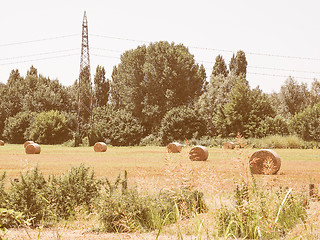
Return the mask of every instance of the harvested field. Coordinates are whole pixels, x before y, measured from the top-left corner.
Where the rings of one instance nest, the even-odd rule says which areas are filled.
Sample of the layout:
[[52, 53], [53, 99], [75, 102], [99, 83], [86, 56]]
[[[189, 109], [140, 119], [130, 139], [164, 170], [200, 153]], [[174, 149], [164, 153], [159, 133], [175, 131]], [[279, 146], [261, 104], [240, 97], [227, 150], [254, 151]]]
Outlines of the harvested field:
[[[211, 207], [219, 205], [223, 201], [228, 201], [225, 196], [232, 194], [234, 189], [234, 180], [238, 178], [241, 171], [241, 162], [248, 161], [255, 149], [237, 150], [231, 151], [220, 148], [208, 148], [209, 156], [207, 161], [189, 161], [189, 154], [191, 147], [184, 148], [180, 154], [168, 154], [165, 147], [116, 147], [108, 146], [108, 150], [103, 154], [97, 154], [89, 147], [70, 148], [72, 147], [41, 145], [41, 155], [26, 155], [22, 145], [14, 145], [8, 144], [0, 148], [0, 164], [2, 171], [7, 171], [7, 185], [9, 180], [18, 177], [20, 172], [24, 172], [38, 164], [40, 170], [47, 176], [51, 174], [59, 175], [66, 172], [73, 166], [78, 166], [82, 163], [94, 169], [98, 178], [105, 176], [112, 180], [116, 178], [121, 171], [128, 170], [129, 185], [137, 183], [150, 191], [157, 191], [165, 187], [165, 184], [173, 184], [175, 180], [185, 177], [185, 173], [193, 169], [193, 173], [199, 175], [198, 187], [204, 192], [207, 203]], [[311, 180], [319, 189], [320, 183], [320, 150], [275, 149], [281, 159], [281, 170], [275, 175], [255, 175], [256, 180], [265, 187], [274, 188], [281, 186], [288, 186], [296, 190], [306, 190]], [[56, 239], [53, 234], [62, 233], [62, 239], [155, 239], [157, 232], [124, 234], [119, 235], [115, 234], [97, 233], [89, 232], [96, 227], [96, 222], [86, 222], [79, 217], [66, 225], [60, 224], [54, 229], [43, 229], [41, 233], [41, 239]], [[206, 226], [214, 226], [210, 213], [200, 215], [196, 218], [179, 222], [183, 234], [196, 231], [197, 221], [203, 219]], [[166, 227], [162, 232], [159, 239], [176, 239], [177, 223]], [[8, 234], [9, 239], [27, 239], [26, 230], [12, 229]], [[38, 230], [29, 229], [29, 235], [37, 236]], [[299, 234], [305, 230], [298, 226], [293, 232]], [[317, 201], [314, 212], [320, 213], [320, 208]], [[195, 239], [187, 234], [183, 239]], [[320, 226], [320, 221], [315, 221], [315, 226]], [[172, 175], [168, 176], [169, 171]]]
[[[54, 174], [60, 174], [66, 172], [73, 166], [78, 166], [82, 163], [94, 169], [97, 177], [115, 177], [122, 171], [127, 170], [130, 182], [140, 175], [141, 169], [147, 173], [145, 177], [152, 179], [154, 184], [164, 176], [163, 170], [166, 158], [173, 160], [178, 159], [190, 167], [200, 170], [206, 168], [213, 170], [217, 173], [216, 180], [221, 181], [230, 181], [231, 182], [238, 170], [235, 163], [235, 159], [238, 155], [237, 151], [230, 152], [219, 148], [208, 148], [209, 156], [206, 162], [198, 161], [190, 161], [188, 154], [191, 148], [184, 148], [181, 153], [172, 155], [166, 153], [166, 147], [116, 147], [108, 146], [108, 151], [104, 154], [95, 154], [91, 147], [83, 147], [75, 148], [56, 145], [41, 145], [41, 154], [26, 155], [23, 145], [16, 145], [8, 144], [4, 147], [0, 148], [0, 162], [1, 170], [7, 172], [8, 179], [19, 177], [19, 173], [38, 165], [40, 169], [45, 175]], [[280, 149], [275, 149], [281, 159], [281, 168], [277, 175], [271, 176], [256, 176], [258, 179], [275, 178], [280, 182], [286, 183], [291, 182], [295, 185], [306, 186], [313, 178], [316, 184], [320, 184], [320, 150]], [[255, 150], [249, 148], [244, 154], [248, 159]]]

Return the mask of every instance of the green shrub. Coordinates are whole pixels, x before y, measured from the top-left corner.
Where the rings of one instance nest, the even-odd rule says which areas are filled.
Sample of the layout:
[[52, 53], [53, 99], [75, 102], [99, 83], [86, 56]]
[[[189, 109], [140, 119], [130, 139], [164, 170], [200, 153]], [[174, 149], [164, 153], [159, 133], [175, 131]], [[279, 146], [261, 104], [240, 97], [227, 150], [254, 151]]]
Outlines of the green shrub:
[[290, 129], [303, 139], [306, 140], [320, 141], [320, 103], [318, 104], [317, 104], [312, 107], [310, 106], [303, 111], [294, 115], [291, 120], [290, 123]]
[[161, 144], [161, 139], [152, 134], [149, 135], [141, 139], [140, 144], [140, 146], [160, 146]]
[[[0, 208], [0, 231], [4, 232], [8, 229], [7, 228], [15, 227], [23, 225], [23, 226], [27, 226], [30, 224], [29, 220], [25, 220], [25, 218], [21, 212], [18, 212], [11, 209]], [[1, 233], [0, 235], [0, 239], [2, 239], [1, 237]]]
[[64, 114], [62, 114], [57, 111], [50, 110], [52, 111], [39, 113], [35, 118], [34, 121], [27, 130], [25, 134], [26, 138], [34, 140], [38, 143], [45, 144], [60, 144], [71, 138], [71, 132], [67, 125], [67, 120]]
[[206, 123], [204, 119], [198, 114], [196, 110], [189, 108], [185, 106], [174, 108], [167, 112], [161, 122], [161, 126], [159, 132], [160, 138], [161, 136], [162, 141], [165, 145], [173, 141], [183, 141], [186, 139], [196, 138], [202, 136], [206, 133]]
[[66, 219], [71, 216], [74, 215], [76, 207], [83, 206], [86, 210], [92, 210], [94, 201], [98, 198], [99, 194], [100, 186], [100, 182], [96, 180], [94, 175], [94, 171], [90, 172], [89, 167], [85, 167], [82, 163], [79, 167], [73, 167], [65, 174], [59, 177], [51, 176], [49, 180], [49, 190], [48, 197], [52, 211], [55, 213], [56, 217]]
[[5, 122], [4, 132], [3, 135], [6, 140], [10, 143], [23, 144], [26, 140], [25, 133], [27, 129], [28, 128], [29, 128], [35, 116], [35, 113], [31, 112], [19, 112], [19, 113], [12, 117], [7, 118]]
[[234, 138], [224, 138], [216, 137], [204, 136], [198, 139], [193, 138], [189, 140], [189, 144], [194, 146], [196, 145], [200, 145], [210, 147], [222, 147], [224, 143], [230, 141], [234, 141]]
[[218, 210], [219, 226], [219, 235], [226, 237], [231, 237], [253, 239], [278, 239], [284, 237], [295, 225], [306, 220], [307, 214], [306, 210], [307, 206], [306, 197], [298, 193], [292, 193], [291, 190], [285, 189], [286, 190], [281, 189], [275, 192], [268, 190], [259, 191], [255, 192], [248, 189], [247, 185], [243, 184], [241, 185], [237, 185], [234, 197], [234, 206], [232, 207], [223, 206]]
[[4, 173], [0, 176], [0, 208], [4, 208], [6, 205], [7, 194], [4, 187], [5, 183], [4, 183], [6, 175], [6, 172], [2, 172]]
[[106, 135], [110, 139], [110, 143], [114, 146], [129, 146], [138, 145], [144, 133], [144, 128], [136, 118], [130, 113], [124, 110], [120, 110], [115, 112], [110, 121], [106, 130]]
[[260, 139], [249, 139], [249, 145], [256, 148], [278, 148], [297, 149], [318, 148], [320, 147], [320, 143], [318, 142], [307, 142], [297, 136], [293, 135], [287, 136], [280, 136], [274, 135], [276, 136], [270, 136]]
[[15, 181], [11, 181], [11, 185], [8, 192], [8, 199], [6, 208], [21, 212], [26, 218], [31, 219], [32, 225], [38, 225], [43, 218], [48, 215], [47, 207], [48, 191], [48, 183], [44, 178], [38, 167], [33, 168], [35, 169], [30, 170], [23, 174], [21, 173], [20, 177], [17, 182]]
[[103, 199], [102, 206], [99, 212], [100, 214], [100, 220], [103, 226], [103, 230], [109, 232], [124, 232], [147, 231], [159, 229], [164, 225], [174, 223], [181, 218], [186, 218], [193, 217], [195, 214], [205, 212], [207, 211], [207, 207], [204, 202], [203, 193], [196, 191], [181, 190], [177, 191], [165, 191], [155, 195], [140, 195], [136, 189], [134, 189], [123, 191], [116, 191], [119, 182], [121, 182], [120, 178], [118, 178], [112, 188], [112, 191], [107, 191]]
[[288, 123], [286, 119], [280, 115], [275, 116], [277, 117], [267, 117], [262, 121], [261, 122], [259, 126], [256, 130], [256, 134], [255, 135], [259, 137], [265, 137], [271, 135], [277, 135], [284, 136], [289, 135]]

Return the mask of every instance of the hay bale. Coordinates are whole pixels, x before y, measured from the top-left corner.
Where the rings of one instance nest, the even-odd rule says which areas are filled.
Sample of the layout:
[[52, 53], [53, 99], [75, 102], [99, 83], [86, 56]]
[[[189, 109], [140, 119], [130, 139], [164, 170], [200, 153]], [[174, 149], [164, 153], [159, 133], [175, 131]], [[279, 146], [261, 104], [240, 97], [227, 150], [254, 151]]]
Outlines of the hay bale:
[[167, 145], [167, 152], [170, 153], [180, 153], [182, 149], [182, 145], [181, 144], [177, 142], [174, 142]]
[[195, 161], [206, 161], [208, 157], [208, 151], [206, 147], [202, 146], [196, 146], [194, 147], [190, 150], [189, 155], [190, 160]]
[[4, 144], [5, 144], [3, 140], [0, 140], [0, 146], [4, 146]]
[[36, 143], [30, 143], [32, 144], [28, 144], [25, 149], [25, 152], [28, 154], [40, 154], [41, 150], [40, 146]]
[[26, 141], [24, 144], [24, 148], [25, 148], [30, 144], [34, 144], [34, 142], [32, 141]]
[[263, 150], [259, 150], [252, 154], [249, 161], [250, 166], [253, 174], [262, 174], [267, 175], [276, 174], [279, 170], [281, 166], [281, 162], [280, 158], [277, 153], [272, 150], [268, 149], [261, 149]]
[[106, 152], [107, 148], [107, 145], [103, 142], [98, 142], [94, 144], [94, 151], [97, 152]]
[[234, 149], [235, 147], [235, 143], [231, 142], [226, 142], [225, 144], [224, 142], [223, 148], [226, 149]]

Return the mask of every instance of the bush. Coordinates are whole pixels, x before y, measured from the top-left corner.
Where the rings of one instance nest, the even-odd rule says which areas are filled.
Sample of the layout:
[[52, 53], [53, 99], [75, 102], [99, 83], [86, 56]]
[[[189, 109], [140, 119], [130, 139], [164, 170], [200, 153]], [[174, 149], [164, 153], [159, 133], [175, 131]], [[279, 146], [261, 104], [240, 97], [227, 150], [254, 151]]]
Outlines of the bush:
[[185, 106], [174, 108], [167, 112], [163, 119], [162, 118], [159, 134], [162, 140], [165, 145], [173, 141], [183, 141], [186, 139], [196, 138], [202, 136], [206, 133], [206, 122], [196, 110], [189, 108]]
[[140, 146], [160, 146], [161, 144], [161, 139], [152, 134], [149, 135], [141, 139], [140, 144]]
[[25, 215], [27, 219], [31, 219], [32, 225], [38, 225], [43, 218], [48, 215], [47, 206], [48, 189], [47, 182], [44, 178], [42, 174], [36, 166], [33, 170], [29, 171], [28, 170], [25, 174], [21, 174], [18, 182], [14, 181], [11, 181], [11, 185], [7, 195], [7, 208], [15, 211], [19, 211]]
[[31, 112], [19, 112], [19, 113], [12, 117], [7, 118], [5, 122], [4, 132], [3, 134], [5, 139], [10, 143], [23, 144], [26, 140], [25, 133], [27, 129], [29, 127], [35, 116], [35, 113]]
[[280, 188], [278, 191], [274, 192], [270, 190], [256, 191], [250, 191], [246, 184], [241, 184], [236, 186], [234, 197], [234, 206], [232, 207], [223, 206], [218, 210], [219, 216], [219, 235], [223, 236], [227, 238], [231, 236], [237, 238], [260, 239], [278, 239], [284, 237], [295, 225], [306, 220], [307, 214], [307, 204], [306, 197], [298, 193], [292, 193], [291, 190]]
[[230, 141], [234, 141], [234, 138], [224, 138], [216, 137], [204, 136], [199, 139], [191, 138], [193, 139], [188, 140], [190, 145], [194, 146], [196, 145], [200, 145], [210, 147], [222, 147], [224, 143]]
[[25, 134], [26, 138], [34, 140], [38, 143], [45, 144], [60, 144], [64, 142], [72, 137], [71, 132], [68, 128], [66, 119], [65, 115], [60, 113], [57, 111], [50, 110], [52, 111], [39, 113], [35, 118], [34, 121], [27, 130]]
[[286, 119], [280, 115], [277, 115], [277, 116], [273, 118], [271, 117], [265, 117], [267, 118], [262, 121], [261, 120], [260, 126], [256, 129], [256, 133], [255, 135], [259, 137], [265, 137], [271, 135], [277, 135], [284, 136], [289, 135], [289, 133], [288, 124]]
[[137, 119], [132, 116], [132, 114], [124, 110], [117, 110], [112, 117], [105, 131], [110, 140], [110, 143], [114, 146], [129, 146], [138, 145], [144, 133], [144, 128]]
[[0, 177], [0, 208], [4, 208], [6, 207], [6, 203], [7, 195], [5, 191], [4, 184], [5, 186], [4, 180], [5, 182], [6, 173], [4, 172]]
[[[7, 228], [16, 227], [22, 225], [27, 226], [30, 224], [29, 220], [25, 220], [25, 218], [21, 212], [18, 212], [10, 209], [0, 208], [0, 231], [5, 233], [7, 229]], [[1, 236], [1, 232], [0, 233], [0, 239], [2, 239]]]
[[320, 141], [320, 103], [318, 104], [317, 104], [312, 107], [310, 106], [303, 111], [294, 115], [291, 120], [290, 123], [290, 129], [303, 139], [309, 141], [311, 140], [316, 141]]
[[152, 196], [150, 195], [140, 195], [135, 189], [131, 189], [123, 194], [118, 191], [111, 195], [109, 194], [105, 196], [100, 213], [100, 219], [102, 223], [104, 231], [111, 232], [124, 232], [147, 231], [159, 229], [164, 225], [174, 223], [181, 218], [187, 218], [192, 217], [197, 213], [207, 212], [207, 208], [203, 198], [203, 193], [196, 191], [181, 191], [161, 192], [160, 194]]
[[94, 171], [90, 172], [88, 167], [86, 167], [82, 164], [78, 167], [73, 167], [67, 173], [60, 177], [51, 176], [49, 183], [49, 189], [48, 198], [50, 202], [51, 207], [56, 216], [56, 217], [66, 219], [71, 216], [74, 215], [76, 207], [83, 206], [88, 210], [92, 209], [94, 201], [99, 195], [100, 186], [100, 182], [94, 178]]
[[249, 145], [256, 148], [277, 148], [298, 149], [318, 148], [320, 147], [320, 143], [318, 142], [307, 142], [297, 136], [293, 135], [287, 136], [280, 136], [274, 135], [276, 136], [270, 136], [260, 139], [249, 139]]

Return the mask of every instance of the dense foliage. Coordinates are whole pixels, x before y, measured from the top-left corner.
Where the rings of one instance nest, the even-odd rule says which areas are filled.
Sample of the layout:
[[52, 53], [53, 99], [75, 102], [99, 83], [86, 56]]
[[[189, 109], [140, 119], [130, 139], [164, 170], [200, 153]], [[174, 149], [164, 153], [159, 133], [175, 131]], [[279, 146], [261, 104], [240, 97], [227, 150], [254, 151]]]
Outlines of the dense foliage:
[[161, 41], [138, 47], [124, 52], [118, 65], [114, 67], [111, 80], [106, 78], [104, 66], [97, 66], [92, 85], [89, 68], [84, 68], [73, 85], [68, 87], [62, 86], [58, 81], [42, 76], [35, 67], [31, 66], [24, 78], [17, 69], [12, 71], [6, 84], [0, 84], [0, 138], [12, 143], [23, 143], [26, 139], [48, 144], [55, 144], [74, 139], [74, 146], [78, 146], [85, 138], [91, 146], [97, 141], [104, 141], [118, 146], [144, 144], [166, 144], [171, 141], [180, 141], [186, 138], [226, 138], [236, 136], [238, 132], [247, 137], [259, 138], [274, 135], [296, 135], [306, 140], [319, 141], [319, 120], [320, 83], [316, 78], [309, 87], [304, 83], [300, 83], [289, 76], [278, 93], [265, 94], [259, 87], [252, 89], [246, 79], [247, 65], [246, 54], [241, 50], [234, 54], [228, 65], [220, 54], [216, 58], [209, 81], [207, 81], [204, 67], [196, 63], [194, 57], [184, 45]]
[[206, 123], [199, 113], [193, 109], [183, 106], [181, 107], [173, 108], [172, 110], [168, 111], [162, 120], [160, 129], [159, 134], [164, 144], [167, 144], [173, 141], [178, 140], [183, 142], [186, 139], [191, 139], [192, 137], [196, 138], [202, 136], [206, 133]]
[[67, 124], [67, 120], [64, 114], [52, 110], [48, 112], [42, 112], [38, 114], [34, 119], [25, 133], [25, 139], [32, 139], [38, 143], [43, 144], [61, 144], [67, 140], [71, 137], [70, 130]]
[[8, 117], [5, 122], [4, 132], [3, 134], [5, 138], [6, 139], [11, 143], [24, 143], [27, 139], [25, 135], [26, 130], [29, 128], [35, 116], [35, 113], [29, 112], [20, 112], [15, 115], [16, 116]]
[[[173, 191], [163, 191], [153, 194], [141, 194], [134, 188], [129, 188], [127, 174], [126, 170], [123, 179], [120, 174], [113, 184], [107, 178], [103, 179], [96, 179], [93, 171], [81, 164], [79, 167], [73, 167], [66, 173], [58, 177], [53, 175], [45, 179], [38, 167], [21, 174], [17, 181], [12, 181], [8, 189], [4, 188], [5, 173], [0, 178], [0, 230], [4, 227], [10, 227], [18, 225], [23, 225], [23, 220], [28, 220], [32, 226], [44, 225], [54, 221], [68, 220], [74, 216], [80, 208], [87, 213], [93, 212], [98, 213], [104, 231], [113, 232], [130, 232], [141, 230], [141, 231], [159, 229], [165, 224], [175, 223], [181, 217], [188, 218], [207, 211], [207, 207], [204, 201], [203, 193], [196, 190], [184, 189], [176, 189]], [[22, 217], [21, 221], [15, 222], [14, 218]], [[177, 214], [177, 209], [182, 210]], [[21, 213], [18, 217], [15, 213]], [[1, 206], [7, 208], [2, 210]]]

